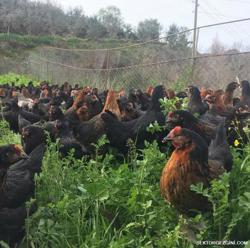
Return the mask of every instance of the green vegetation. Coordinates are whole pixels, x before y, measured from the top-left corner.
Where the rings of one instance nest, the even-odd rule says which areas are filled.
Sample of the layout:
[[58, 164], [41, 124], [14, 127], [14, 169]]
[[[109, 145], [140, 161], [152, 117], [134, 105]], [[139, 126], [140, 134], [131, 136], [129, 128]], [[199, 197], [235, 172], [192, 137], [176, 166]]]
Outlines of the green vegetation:
[[27, 75], [11, 73], [7, 73], [9, 74], [4, 74], [0, 75], [0, 85], [3, 84], [9, 83], [9, 84], [13, 83], [18, 86], [19, 85], [28, 85], [29, 82], [32, 81], [34, 85], [38, 84], [38, 81], [33, 79]]
[[[163, 166], [167, 160], [166, 155], [161, 153], [155, 142], [147, 145], [143, 152], [143, 159], [139, 158], [132, 145], [130, 156], [125, 160], [118, 159], [114, 153], [108, 153], [104, 157], [98, 156], [88, 161], [84, 160], [76, 160], [71, 157], [60, 160], [56, 144], [50, 144], [44, 160], [43, 172], [36, 179], [37, 187], [35, 200], [39, 207], [38, 211], [27, 221], [27, 228], [28, 232], [26, 242], [36, 247], [164, 247], [195, 247], [194, 240], [249, 240], [250, 201], [250, 172], [249, 155], [244, 161], [235, 152], [235, 162], [233, 172], [222, 175], [220, 179], [213, 181], [211, 190], [203, 190], [201, 185], [197, 185], [192, 189], [207, 196], [213, 205], [214, 213], [200, 215], [188, 220], [179, 214], [161, 198], [159, 188], [159, 180]], [[250, 147], [246, 147], [243, 154], [250, 153]]]
[[23, 49], [26, 48], [28, 49], [37, 47], [38, 46], [53, 46], [67, 48], [76, 48], [89, 49], [94, 48], [92, 49], [99, 48], [112, 48], [115, 46], [121, 46], [122, 44], [126, 45], [133, 44], [133, 41], [129, 42], [128, 40], [120, 40], [107, 38], [101, 40], [101, 42], [93, 40], [85, 39], [74, 37], [67, 37], [65, 38], [61, 36], [51, 35], [42, 36], [26, 35], [22, 35], [13, 33], [9, 34], [4, 33], [0, 33], [0, 42], [8, 42], [10, 46], [18, 48], [18, 47]]
[[[107, 141], [104, 136], [96, 146], [96, 155], [90, 159], [75, 160], [71, 155], [61, 160], [58, 150], [58, 144], [49, 142], [48, 148], [43, 163], [43, 172], [36, 179], [36, 193], [31, 202], [36, 202], [38, 209], [34, 215], [28, 218], [26, 224], [27, 235], [21, 247], [110, 247], [114, 248], [127, 247], [147, 247], [188, 248], [197, 247], [196, 241], [233, 240], [249, 241], [250, 222], [250, 144], [246, 146], [242, 152], [232, 150], [234, 158], [233, 170], [229, 173], [225, 173], [217, 180], [212, 181], [210, 189], [203, 189], [202, 185], [191, 186], [193, 190], [208, 197], [213, 206], [213, 212], [204, 214], [197, 213], [196, 217], [190, 218], [180, 215], [177, 211], [164, 201], [160, 194], [159, 183], [161, 172], [170, 154], [165, 154], [160, 151], [156, 143], [146, 144], [146, 148], [140, 152], [135, 149], [133, 142], [129, 142], [130, 151], [127, 157], [121, 157], [114, 151], [110, 151], [102, 156], [100, 152]], [[8, 131], [7, 124], [2, 122], [0, 128], [1, 132], [0, 139], [1, 144], [19, 142], [18, 136]], [[172, 103], [163, 103], [163, 107], [174, 107]], [[221, 245], [211, 245], [212, 248], [219, 248]], [[154, 124], [149, 131], [153, 130], [158, 125]]]
[[[10, 131], [8, 123], [4, 121], [0, 121], [0, 145], [13, 144], [21, 144], [20, 135], [16, 134], [11, 131]], [[0, 114], [1, 116], [1, 111]]]

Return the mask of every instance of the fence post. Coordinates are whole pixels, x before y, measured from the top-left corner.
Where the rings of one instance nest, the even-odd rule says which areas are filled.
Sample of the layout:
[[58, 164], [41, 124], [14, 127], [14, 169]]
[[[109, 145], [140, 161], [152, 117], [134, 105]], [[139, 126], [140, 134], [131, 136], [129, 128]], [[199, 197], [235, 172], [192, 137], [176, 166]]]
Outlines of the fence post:
[[107, 62], [106, 66], [107, 72], [106, 85], [106, 89], [110, 88], [109, 87], [110, 81], [109, 83], [110, 79], [109, 81], [110, 77], [110, 52], [108, 48], [107, 51]]

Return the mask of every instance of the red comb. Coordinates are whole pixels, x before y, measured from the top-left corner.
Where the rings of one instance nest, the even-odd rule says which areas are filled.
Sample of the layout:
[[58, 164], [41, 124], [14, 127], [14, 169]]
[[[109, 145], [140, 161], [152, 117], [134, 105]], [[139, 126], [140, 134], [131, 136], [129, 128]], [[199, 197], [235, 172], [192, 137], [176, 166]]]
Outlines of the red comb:
[[182, 128], [180, 126], [176, 126], [172, 131], [175, 133], [177, 133], [181, 132]]

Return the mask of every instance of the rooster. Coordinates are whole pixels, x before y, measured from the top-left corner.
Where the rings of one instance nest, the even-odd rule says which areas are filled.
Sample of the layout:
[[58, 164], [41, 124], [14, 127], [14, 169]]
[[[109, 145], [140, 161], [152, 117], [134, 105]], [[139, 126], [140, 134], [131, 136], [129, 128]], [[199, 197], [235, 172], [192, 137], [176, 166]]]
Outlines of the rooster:
[[210, 180], [216, 178], [225, 171], [219, 162], [215, 160], [209, 162], [208, 150], [208, 146], [204, 140], [196, 133], [190, 130], [177, 126], [164, 138], [163, 142], [170, 140], [175, 148], [175, 149], [163, 170], [160, 181], [160, 185], [161, 193], [166, 200], [180, 211], [187, 214], [191, 214], [193, 210], [208, 211], [211, 206], [205, 197], [190, 190], [190, 186], [199, 183], [203, 183], [204, 187], [209, 187]]

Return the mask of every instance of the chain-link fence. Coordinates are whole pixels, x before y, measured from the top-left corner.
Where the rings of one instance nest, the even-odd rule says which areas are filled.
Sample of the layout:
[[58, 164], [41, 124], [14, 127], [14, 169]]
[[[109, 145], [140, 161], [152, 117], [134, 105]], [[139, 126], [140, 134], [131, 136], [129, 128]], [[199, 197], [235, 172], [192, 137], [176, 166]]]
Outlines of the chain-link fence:
[[[18, 62], [14, 67], [16, 72], [21, 72], [29, 74], [40, 80], [48, 80], [52, 82], [61, 84], [66, 81], [73, 83], [79, 83], [83, 85], [90, 85], [94, 87], [104, 88], [123, 89], [127, 90], [133, 87], [139, 87], [143, 88], [160, 83], [169, 86], [174, 85], [180, 87], [187, 83], [192, 82], [198, 85], [213, 87], [222, 87], [237, 76], [241, 79], [248, 79], [250, 74], [250, 52], [246, 51], [242, 52], [236, 49], [223, 49], [219, 47], [210, 53], [197, 53], [193, 58], [191, 47], [180, 44], [171, 48], [164, 37], [158, 41], [152, 41], [120, 47], [105, 49], [68, 49], [52, 47], [41, 47], [30, 51], [28, 55], [22, 63]], [[218, 23], [214, 26], [210, 25], [198, 28], [199, 38], [207, 31], [211, 32], [211, 28], [216, 28]], [[187, 30], [187, 37], [191, 40], [193, 30]]]

